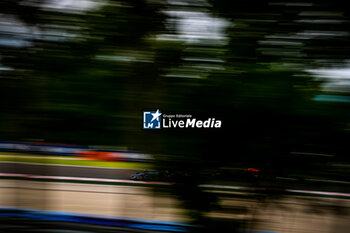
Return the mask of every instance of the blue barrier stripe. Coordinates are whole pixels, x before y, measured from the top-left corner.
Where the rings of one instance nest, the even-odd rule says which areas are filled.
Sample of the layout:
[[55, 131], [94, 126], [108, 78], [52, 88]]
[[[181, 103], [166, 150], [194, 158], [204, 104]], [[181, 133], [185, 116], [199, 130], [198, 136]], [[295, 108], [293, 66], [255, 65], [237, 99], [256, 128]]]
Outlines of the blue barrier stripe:
[[140, 219], [124, 217], [119, 217], [107, 216], [90, 214], [80, 213], [76, 213], [61, 211], [45, 211], [28, 208], [8, 207], [1, 207], [0, 205], [0, 213], [3, 212], [34, 212], [38, 214], [49, 215], [47, 214], [58, 216], [70, 216], [86, 218], [99, 218], [107, 220], [112, 220], [127, 221], [131, 222], [133, 221], [141, 223], [151, 224], [166, 225], [170, 225], [188, 227], [191, 225], [183, 223], [168, 221], [162, 221], [152, 220]]
[[104, 216], [100, 216], [70, 213], [65, 212], [53, 211], [43, 211], [21, 208], [10, 208], [2, 207], [0, 210], [0, 217], [18, 217], [46, 221], [70, 222], [77, 223], [83, 223], [99, 225], [111, 226], [131, 228], [160, 231], [181, 232], [187, 232], [187, 227], [191, 225], [189, 225], [180, 223], [146, 220], [126, 218], [121, 218]]

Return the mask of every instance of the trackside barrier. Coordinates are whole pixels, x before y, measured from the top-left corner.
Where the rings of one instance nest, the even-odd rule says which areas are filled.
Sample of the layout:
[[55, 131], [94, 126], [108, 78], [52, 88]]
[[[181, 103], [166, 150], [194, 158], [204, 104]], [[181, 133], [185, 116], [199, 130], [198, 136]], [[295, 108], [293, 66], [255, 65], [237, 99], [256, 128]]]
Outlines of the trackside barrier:
[[70, 156], [74, 156], [80, 151], [88, 149], [88, 147], [86, 146], [71, 145], [59, 144], [46, 143], [28, 142], [22, 142], [4, 141], [0, 141], [0, 151], [5, 152], [12, 152], [29, 153], [42, 154], [53, 155]]
[[187, 228], [191, 225], [181, 223], [164, 221], [157, 221], [136, 219], [130, 218], [118, 217], [114, 217], [95, 215], [76, 213], [65, 212], [55, 211], [41, 211], [32, 209], [20, 208], [4, 207], [0, 207], [0, 218], [22, 218], [30, 220], [49, 221], [61, 222], [76, 223], [90, 224], [107, 226], [139, 229], [155, 231], [178, 232], [188, 232]]
[[99, 148], [92, 146], [69, 145], [49, 143], [29, 142], [0, 141], [0, 152], [6, 152], [29, 153], [38, 154], [62, 156], [75, 156], [79, 157], [81, 156], [104, 161], [115, 161], [138, 162], [147, 162], [153, 160], [152, 156], [138, 152], [125, 150], [107, 149]]

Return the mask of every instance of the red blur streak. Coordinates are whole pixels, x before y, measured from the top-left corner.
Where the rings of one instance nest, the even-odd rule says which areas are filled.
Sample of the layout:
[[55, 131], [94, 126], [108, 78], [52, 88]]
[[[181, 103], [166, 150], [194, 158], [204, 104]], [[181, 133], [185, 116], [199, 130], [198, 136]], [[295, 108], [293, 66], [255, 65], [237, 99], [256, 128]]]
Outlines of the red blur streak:
[[248, 171], [253, 172], [259, 172], [259, 170], [254, 168], [248, 168]]
[[80, 151], [77, 153], [79, 157], [86, 157], [93, 160], [102, 161], [124, 161], [122, 157], [119, 153], [112, 152], [98, 151]]

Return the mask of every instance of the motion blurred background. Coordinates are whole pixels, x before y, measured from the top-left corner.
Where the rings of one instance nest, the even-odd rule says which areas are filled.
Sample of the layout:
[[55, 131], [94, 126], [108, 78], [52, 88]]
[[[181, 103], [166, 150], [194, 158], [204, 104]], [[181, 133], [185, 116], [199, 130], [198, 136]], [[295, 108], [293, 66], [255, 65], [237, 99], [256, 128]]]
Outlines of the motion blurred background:
[[[0, 229], [4, 232], [94, 232], [130, 231], [243, 232], [349, 232], [350, 164], [349, 150], [350, 118], [350, 9], [344, 0], [275, 0], [76, 0], [1, 0], [0, 5], [0, 174]], [[144, 130], [142, 126], [142, 112], [158, 109], [165, 114], [190, 114], [199, 119], [213, 117], [222, 121], [222, 127], [218, 129], [178, 129]], [[154, 171], [157, 175], [132, 182], [130, 176], [143, 170]]]

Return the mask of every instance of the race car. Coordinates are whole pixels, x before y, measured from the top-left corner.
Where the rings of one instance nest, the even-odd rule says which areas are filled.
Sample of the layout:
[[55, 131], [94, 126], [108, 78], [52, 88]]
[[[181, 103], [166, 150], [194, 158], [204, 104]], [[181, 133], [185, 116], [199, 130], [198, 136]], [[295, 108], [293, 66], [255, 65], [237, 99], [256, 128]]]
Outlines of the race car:
[[157, 171], [152, 171], [144, 170], [146, 171], [138, 172], [130, 176], [131, 181], [132, 180], [147, 181], [152, 180], [156, 180], [159, 176], [159, 172]]

